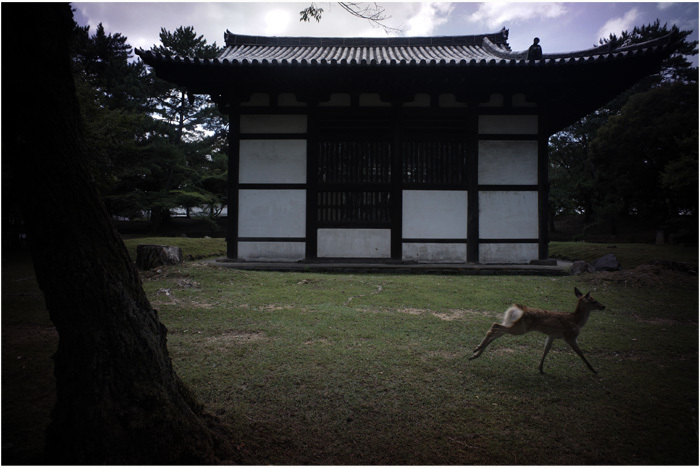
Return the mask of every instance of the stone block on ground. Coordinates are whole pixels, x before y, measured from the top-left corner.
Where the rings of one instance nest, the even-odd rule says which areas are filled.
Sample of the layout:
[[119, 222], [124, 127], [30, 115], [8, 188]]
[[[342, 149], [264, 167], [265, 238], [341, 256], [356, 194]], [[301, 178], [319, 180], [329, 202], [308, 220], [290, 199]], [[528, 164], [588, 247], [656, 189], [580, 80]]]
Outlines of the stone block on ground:
[[585, 273], [591, 273], [595, 272], [594, 267], [590, 264], [584, 261], [577, 261], [572, 264], [570, 272], [571, 275], [579, 275]]
[[618, 271], [622, 270], [622, 266], [614, 254], [608, 254], [604, 256], [595, 260], [592, 264], [593, 268], [597, 271]]
[[148, 270], [160, 266], [182, 263], [182, 251], [180, 247], [163, 245], [137, 245], [137, 253], [136, 264], [139, 269], [144, 270]]

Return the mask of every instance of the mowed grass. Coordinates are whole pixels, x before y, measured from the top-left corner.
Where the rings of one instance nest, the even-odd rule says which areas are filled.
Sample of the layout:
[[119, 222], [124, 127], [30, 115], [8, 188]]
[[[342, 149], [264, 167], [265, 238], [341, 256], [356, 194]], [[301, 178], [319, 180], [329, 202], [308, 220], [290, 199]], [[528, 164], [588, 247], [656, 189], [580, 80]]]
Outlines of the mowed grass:
[[[236, 271], [202, 260], [143, 273], [144, 287], [169, 332], [168, 345], [177, 372], [210, 411], [232, 427], [232, 438], [238, 450], [237, 464], [698, 464], [698, 277], [669, 272], [627, 280], [610, 274], [563, 277], [326, 274]], [[545, 364], [545, 376], [536, 371], [544, 342], [544, 335], [506, 336], [494, 342], [478, 360], [467, 361], [473, 349], [512, 302], [569, 311], [575, 306], [574, 286], [591, 293], [608, 308], [594, 313], [579, 338], [580, 345], [599, 374], [595, 377], [563, 342], [557, 341]], [[8, 399], [6, 364], [17, 365], [7, 354], [3, 332], [3, 410]], [[3, 446], [6, 440], [6, 415], [3, 411]]]

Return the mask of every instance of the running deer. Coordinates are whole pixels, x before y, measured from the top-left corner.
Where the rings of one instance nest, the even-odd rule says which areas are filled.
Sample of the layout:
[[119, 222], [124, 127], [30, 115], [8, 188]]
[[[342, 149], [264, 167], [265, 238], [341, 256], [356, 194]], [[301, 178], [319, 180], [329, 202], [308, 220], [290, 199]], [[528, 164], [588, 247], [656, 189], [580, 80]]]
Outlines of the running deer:
[[588, 293], [584, 295], [575, 287], [574, 291], [578, 299], [577, 305], [573, 314], [527, 307], [522, 305], [515, 304], [506, 311], [501, 324], [495, 323], [491, 326], [484, 339], [475, 349], [469, 360], [478, 358], [490, 343], [504, 334], [521, 335], [533, 331], [537, 331], [547, 335], [544, 352], [539, 364], [539, 371], [543, 374], [543, 367], [544, 361], [555, 339], [560, 338], [564, 339], [579, 356], [593, 373], [598, 374], [585, 357], [577, 342], [578, 335], [593, 310], [602, 310], [606, 307], [597, 301]]

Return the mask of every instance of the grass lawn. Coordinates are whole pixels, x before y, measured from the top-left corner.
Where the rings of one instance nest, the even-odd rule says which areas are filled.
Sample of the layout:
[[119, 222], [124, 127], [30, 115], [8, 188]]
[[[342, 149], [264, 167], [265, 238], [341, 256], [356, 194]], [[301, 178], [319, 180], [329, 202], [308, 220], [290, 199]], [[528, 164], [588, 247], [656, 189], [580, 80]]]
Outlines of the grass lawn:
[[[241, 464], [698, 464], [698, 276], [648, 269], [567, 277], [330, 274], [236, 271], [199, 260], [144, 273], [144, 287], [169, 332], [168, 344], [176, 370], [208, 409], [230, 424]], [[3, 267], [3, 464], [36, 461], [52, 398], [50, 354], [56, 343], [29, 270], [21, 263]], [[578, 340], [599, 375], [594, 376], [562, 341], [556, 341], [541, 376], [537, 369], [544, 342], [544, 335], [506, 336], [493, 343], [477, 361], [466, 360], [492, 323], [515, 301], [533, 306], [570, 311], [575, 305], [574, 286], [595, 296], [608, 309], [593, 314]], [[647, 257], [697, 262], [697, 248], [675, 259], [663, 247], [647, 250]], [[627, 246], [618, 245], [614, 253], [627, 252]]]

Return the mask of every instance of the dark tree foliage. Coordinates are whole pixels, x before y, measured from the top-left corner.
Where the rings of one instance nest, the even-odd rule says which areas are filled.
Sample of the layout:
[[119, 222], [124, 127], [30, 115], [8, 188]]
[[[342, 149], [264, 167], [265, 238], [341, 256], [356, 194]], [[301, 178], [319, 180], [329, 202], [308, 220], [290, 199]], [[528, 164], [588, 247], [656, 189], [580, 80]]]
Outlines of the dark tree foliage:
[[550, 204], [552, 215], [582, 213], [591, 227], [602, 228], [613, 234], [617, 233], [617, 220], [634, 219], [652, 230], [679, 217], [691, 218], [697, 215], [697, 143], [698, 116], [697, 111], [697, 69], [691, 66], [688, 56], [697, 54], [697, 42], [685, 40], [690, 33], [657, 22], [602, 39], [602, 45], [611, 43], [618, 47], [645, 42], [673, 32], [682, 41], [678, 51], [665, 61], [660, 73], [646, 78], [605, 106], [552, 137], [549, 142], [550, 168]]
[[[90, 156], [90, 166], [111, 215], [130, 218], [141, 217], [143, 212], [152, 212], [156, 221], [167, 222], [172, 208], [201, 206], [209, 209], [210, 217], [219, 213], [225, 199], [225, 189], [211, 180], [226, 177], [226, 166], [221, 164], [226, 146], [227, 121], [211, 103], [200, 97], [190, 100], [185, 90], [173, 89], [171, 84], [158, 79], [141, 62], [132, 60], [131, 47], [120, 33], [107, 34], [100, 23], [92, 35], [89, 28], [74, 25], [72, 47], [73, 69], [86, 130], [85, 137]], [[190, 27], [180, 27], [174, 32], [161, 30], [161, 45], [153, 48], [165, 55], [193, 55], [199, 57], [213, 57], [220, 49], [214, 44], [210, 45]]]
[[[51, 318], [59, 334], [59, 346], [54, 356], [57, 397], [46, 439], [46, 462], [52, 464], [182, 464], [215, 463], [231, 455], [227, 440], [215, 419], [206, 414], [174, 372], [166, 346], [166, 331], [144, 293], [139, 276], [117, 231], [113, 228], [87, 167], [87, 151], [71, 67], [69, 48], [72, 18], [68, 4], [3, 4], [3, 33], [11, 38], [10, 46], [3, 49], [3, 70], [10, 64], [13, 73], [3, 75], [3, 170], [11, 173], [12, 190], [19, 194], [27, 228], [36, 275]], [[43, 51], [40, 59], [28, 51]], [[37, 128], [37, 115], [41, 115], [41, 127]]]
[[[669, 29], [667, 24], [661, 25], [658, 18], [654, 23], [636, 27], [631, 31], [623, 31], [619, 37], [613, 33], [607, 38], [603, 38], [599, 41], [601, 45], [610, 44], [617, 47], [642, 43], [665, 36], [671, 32], [678, 34], [679, 39], [682, 43], [677, 52], [667, 59], [660, 73], [652, 77], [652, 83], [661, 80], [666, 80], [686, 82], [697, 81], [697, 69], [693, 68], [687, 57], [698, 54], [698, 41], [688, 42], [687, 38], [693, 31], [681, 31], [674, 25]], [[648, 87], [648, 83], [644, 82]]]
[[647, 91], [632, 95], [618, 113], [608, 119], [605, 125], [600, 128], [590, 145], [590, 162], [606, 171], [595, 175], [596, 186], [604, 197], [598, 204], [609, 208], [612, 214], [633, 214], [660, 226], [681, 213], [691, 214], [697, 212], [697, 186], [698, 150], [697, 146], [698, 132], [698, 92], [697, 83], [665, 82]]

